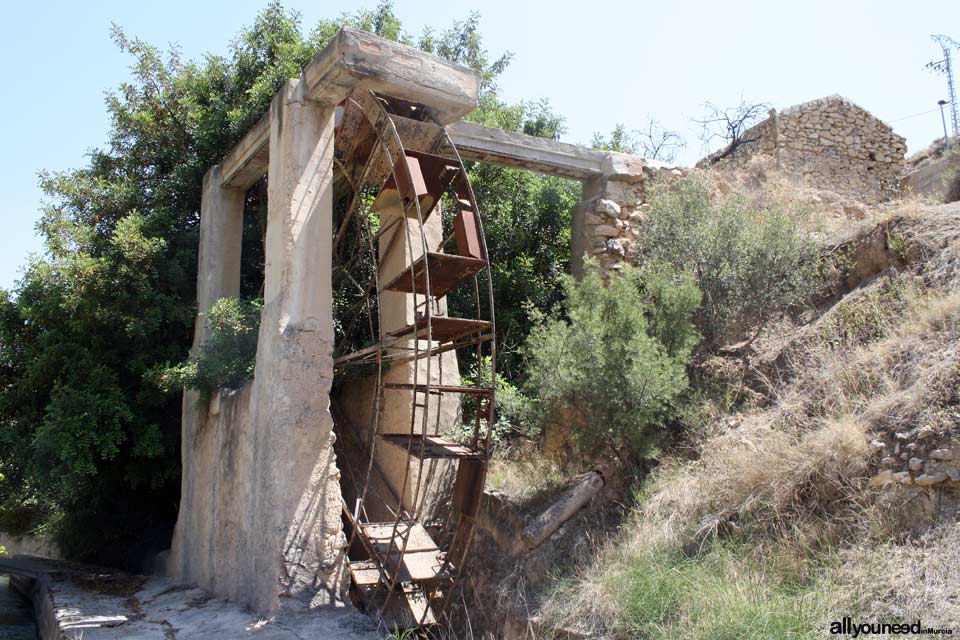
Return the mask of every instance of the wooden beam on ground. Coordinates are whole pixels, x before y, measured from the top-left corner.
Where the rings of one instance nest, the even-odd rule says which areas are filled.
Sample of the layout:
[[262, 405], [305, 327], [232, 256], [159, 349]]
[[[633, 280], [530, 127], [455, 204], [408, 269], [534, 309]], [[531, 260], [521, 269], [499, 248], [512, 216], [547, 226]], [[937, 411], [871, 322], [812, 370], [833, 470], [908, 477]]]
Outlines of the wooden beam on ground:
[[604, 478], [597, 472], [588, 472], [576, 478], [570, 486], [544, 511], [520, 532], [518, 543], [520, 550], [531, 550], [537, 547], [550, 537], [561, 525], [571, 518], [595, 496], [604, 485]]

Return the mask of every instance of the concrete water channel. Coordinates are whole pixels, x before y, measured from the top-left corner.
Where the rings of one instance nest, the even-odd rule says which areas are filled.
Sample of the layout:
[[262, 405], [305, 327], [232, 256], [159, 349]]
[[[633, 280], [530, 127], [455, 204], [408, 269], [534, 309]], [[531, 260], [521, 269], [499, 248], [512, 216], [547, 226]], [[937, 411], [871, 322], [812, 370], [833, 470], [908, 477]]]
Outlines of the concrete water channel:
[[0, 575], [0, 640], [34, 640], [38, 638], [36, 622], [30, 602], [10, 586], [9, 576]]

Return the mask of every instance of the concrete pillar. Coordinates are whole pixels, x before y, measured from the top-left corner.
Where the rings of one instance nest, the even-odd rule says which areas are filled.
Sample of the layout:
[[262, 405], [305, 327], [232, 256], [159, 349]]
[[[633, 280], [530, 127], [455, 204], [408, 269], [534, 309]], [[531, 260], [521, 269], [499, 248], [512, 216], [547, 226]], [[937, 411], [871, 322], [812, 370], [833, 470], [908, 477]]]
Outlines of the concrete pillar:
[[332, 419], [329, 412], [329, 394], [333, 372], [333, 344], [331, 263], [334, 108], [304, 99], [299, 82], [292, 80], [281, 90], [271, 105], [268, 217], [266, 244], [265, 295], [253, 388], [249, 510], [246, 555], [252, 606], [261, 612], [277, 608], [281, 597], [310, 598], [312, 604], [330, 604], [344, 596], [344, 540], [340, 517], [340, 486], [333, 446]]
[[[380, 240], [381, 270], [379, 274], [381, 285], [393, 279], [423, 254], [423, 244], [416, 218], [411, 218], [406, 226], [400, 217], [384, 216], [382, 225], [392, 225]], [[417, 487], [419, 461], [407, 456], [406, 452], [395, 446], [378, 443], [376, 449], [377, 463], [395, 494], [402, 496], [405, 509], [414, 509], [414, 491]], [[384, 394], [383, 433], [409, 434], [412, 416], [416, 433], [422, 433], [424, 409], [413, 407], [411, 391], [385, 389]], [[414, 309], [414, 296], [407, 293], [384, 291], [380, 299], [381, 320], [386, 333], [413, 323], [417, 312], [425, 313], [422, 294], [417, 296], [422, 306]], [[416, 403], [427, 405], [427, 433], [442, 433], [459, 424], [461, 400], [453, 394], [446, 394], [441, 398], [435, 395], [417, 394]], [[456, 385], [461, 384], [456, 351], [449, 351], [429, 359], [429, 379], [432, 384]], [[385, 373], [384, 382], [413, 384], [427, 384], [428, 359], [390, 366]], [[424, 465], [420, 494], [427, 493], [426, 508], [429, 513], [435, 506], [430, 498], [448, 478], [450, 463], [429, 460]], [[423, 231], [428, 249], [435, 250], [443, 240], [442, 220], [438, 210], [424, 222]], [[432, 315], [447, 315], [446, 298], [433, 302]], [[425, 350], [429, 344], [422, 339], [418, 348]], [[392, 520], [387, 512], [374, 517]], [[414, 341], [408, 340], [403, 345], [412, 349]], [[396, 349], [391, 353], [413, 353]]]
[[[214, 481], [215, 469], [207, 463], [214, 455], [215, 438], [204, 428], [207, 418], [207, 407], [200, 405], [198, 392], [185, 389], [182, 405], [181, 451], [182, 475], [180, 512], [167, 569], [167, 573], [209, 585], [213, 572], [211, 557], [207, 552], [210, 545], [196, 543], [211, 540], [214, 535], [214, 520], [209, 503], [210, 488]], [[216, 299], [239, 296], [244, 197], [244, 190], [221, 187], [220, 166], [214, 166], [205, 174], [202, 193], [197, 283], [197, 315], [191, 353], [197, 353], [207, 336], [206, 314]]]
[[581, 201], [574, 210], [573, 214], [571, 236], [571, 274], [578, 279], [584, 274], [584, 258], [592, 255], [594, 236], [593, 232], [594, 224], [594, 210], [597, 200], [603, 197], [608, 179], [603, 176], [583, 181]]
[[[331, 277], [333, 133], [334, 109], [303, 99], [296, 80], [288, 82], [271, 104], [270, 150], [265, 292], [254, 380], [238, 392], [211, 401], [209, 409], [197, 407], [195, 393], [185, 393], [183, 455], [185, 484], [169, 567], [172, 574], [265, 613], [276, 610], [282, 601], [320, 606], [342, 601], [345, 587], [344, 540], [340, 517], [340, 490], [329, 407], [333, 341]], [[236, 294], [239, 286], [240, 217], [244, 194], [221, 189], [216, 168], [207, 175], [204, 191], [198, 304], [203, 312], [219, 297]], [[233, 208], [236, 219], [225, 214]]]
[[195, 332], [194, 348], [197, 348], [206, 334], [205, 315], [214, 302], [223, 297], [239, 297], [243, 217], [245, 191], [221, 186], [220, 169], [218, 165], [209, 169], [204, 177], [202, 194], [197, 284], [198, 321]]

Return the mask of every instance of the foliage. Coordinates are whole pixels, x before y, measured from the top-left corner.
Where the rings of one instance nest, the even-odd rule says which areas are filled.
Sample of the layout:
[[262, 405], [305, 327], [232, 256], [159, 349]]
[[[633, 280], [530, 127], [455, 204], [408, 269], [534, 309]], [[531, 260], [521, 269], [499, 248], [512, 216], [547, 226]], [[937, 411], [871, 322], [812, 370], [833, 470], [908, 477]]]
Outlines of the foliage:
[[[164, 53], [114, 27], [113, 40], [133, 58], [132, 77], [106, 97], [112, 128], [105, 148], [92, 150], [87, 167], [40, 176], [48, 200], [39, 228], [45, 242], [45, 254], [33, 260], [13, 291], [0, 293], [0, 467], [8, 479], [0, 488], [0, 527], [31, 504], [35, 527], [46, 523], [69, 557], [130, 566], [169, 543], [179, 492], [180, 398], [160, 391], [155, 382], [157, 368], [186, 359], [193, 333], [199, 211], [203, 174], [229, 151], [264, 112], [275, 92], [326, 44], [340, 26], [351, 25], [416, 46], [479, 70], [483, 79], [482, 108], [472, 117], [488, 123], [510, 122], [512, 127], [543, 135], [555, 135], [561, 120], [539, 105], [506, 106], [496, 97], [496, 78], [509, 62], [509, 53], [489, 60], [483, 47], [476, 14], [442, 31], [427, 30], [417, 39], [404, 32], [389, 3], [322, 21], [304, 36], [298, 15], [271, 1], [233, 41], [227, 55], [184, 61], [176, 48]], [[524, 332], [519, 306], [528, 299], [540, 306], [555, 298], [551, 277], [566, 269], [569, 213], [577, 192], [564, 182], [475, 167], [482, 202], [488, 198], [487, 228], [491, 254], [506, 267], [497, 276], [505, 344]], [[248, 194], [241, 272], [241, 295], [257, 296], [263, 272], [263, 182]]]
[[[100, 193], [103, 217], [91, 222], [81, 219], [93, 194], [76, 195], [80, 216], [67, 215], [67, 205], [48, 209], [41, 224], [47, 236], [48, 259], [34, 259], [19, 284], [15, 300], [5, 291], [0, 302], [0, 435], [0, 465], [8, 479], [1, 487], [0, 525], [22, 528], [21, 515], [27, 511], [40, 520], [55, 521], [64, 526], [60, 541], [66, 553], [82, 556], [95, 544], [113, 545], [121, 535], [121, 522], [90, 517], [108, 510], [138, 519], [141, 532], [153, 530], [176, 513], [177, 405], [141, 380], [158, 358], [178, 358], [192, 312], [175, 298], [183, 257], [169, 253], [171, 242], [155, 236], [156, 220], [132, 211], [111, 221], [111, 194]], [[80, 175], [72, 188], [88, 188], [92, 183]], [[108, 559], [121, 563], [125, 559], [113, 556]], [[149, 545], [150, 534], [140, 538]]]
[[[7, 555], [7, 553], [6, 548], [2, 545], [0, 545], [0, 556]], [[4, 475], [0, 472], [0, 481], [1, 483], [5, 479]]]
[[[529, 438], [537, 435], [538, 426], [534, 420], [531, 402], [516, 386], [499, 374], [495, 386], [495, 421], [491, 435], [491, 443], [500, 444], [512, 437], [521, 436]], [[464, 396], [462, 410], [463, 414], [462, 425], [448, 434], [452, 438], [465, 443], [472, 435], [475, 422], [477, 407], [476, 397]], [[492, 374], [490, 357], [486, 355], [480, 363], [478, 376], [476, 363], [470, 367], [469, 374], [461, 377], [461, 384], [465, 386], [474, 386], [478, 383], [489, 387]], [[481, 433], [485, 433], [487, 422], [486, 418], [480, 417]]]
[[599, 133], [595, 132], [592, 139], [591, 144], [592, 148], [608, 151], [635, 154], [640, 151], [640, 145], [636, 138], [635, 134], [627, 130], [623, 124], [618, 123], [607, 138]]
[[597, 453], [611, 453], [625, 460], [640, 459], [652, 444], [688, 383], [686, 367], [697, 339], [690, 318], [700, 302], [700, 295], [689, 276], [676, 276], [626, 267], [621, 274], [612, 274], [606, 286], [597, 266], [590, 262], [581, 281], [564, 277], [566, 319], [535, 312], [536, 324], [527, 342], [529, 386], [546, 423], [568, 422], [573, 425], [574, 436], [585, 449]]
[[199, 351], [182, 364], [162, 368], [157, 371], [158, 381], [161, 387], [169, 391], [176, 391], [187, 388], [199, 391], [201, 401], [205, 401], [221, 387], [234, 388], [253, 378], [262, 305], [262, 300], [245, 301], [234, 298], [222, 298], [212, 305], [205, 319], [209, 334]]
[[[931, 529], [947, 535], [922, 542], [931, 548], [916, 547], [914, 534], [937, 515], [905, 507], [889, 490], [875, 490], [868, 481], [876, 476], [879, 453], [870, 442], [895, 440], [895, 433], [910, 433], [927, 424], [955, 423], [958, 371], [954, 350], [960, 339], [960, 295], [952, 285], [918, 290], [901, 275], [846, 297], [801, 334], [803, 339], [782, 354], [790, 369], [773, 380], [766, 405], [717, 417], [711, 434], [699, 444], [697, 459], [664, 457], [647, 481], [621, 534], [571, 580], [548, 598], [539, 614], [558, 628], [575, 625], [585, 635], [616, 638], [745, 638], [817, 637], [824, 621], [849, 615], [869, 621], [929, 611], [935, 620], [956, 620], [955, 583], [945, 575], [954, 565], [960, 528], [952, 524]], [[841, 316], [836, 313], [850, 304], [858, 307]]]
[[640, 242], [639, 262], [657, 267], [691, 272], [703, 294], [703, 304], [697, 315], [698, 327], [709, 345], [762, 326], [778, 313], [802, 303], [818, 288], [822, 280], [819, 255], [813, 239], [801, 229], [795, 214], [781, 209], [758, 209], [744, 197], [734, 196], [713, 202], [706, 185], [694, 175], [672, 185], [660, 184], [652, 189], [649, 210]]
[[[572, 213], [582, 197], [579, 182], [491, 164], [473, 164], [469, 169], [470, 177], [481, 211], [482, 221], [491, 260], [498, 345], [498, 374], [513, 382], [520, 378], [521, 360], [519, 352], [533, 325], [525, 307], [549, 309], [562, 300], [562, 276], [569, 272]], [[563, 121], [545, 101], [526, 103], [510, 107], [502, 105], [491, 106], [491, 101], [481, 99], [481, 107], [468, 118], [482, 124], [555, 140], [563, 131]], [[451, 315], [472, 315], [475, 304], [468, 287], [452, 292], [449, 298]], [[452, 217], [445, 221], [445, 236], [452, 231]]]

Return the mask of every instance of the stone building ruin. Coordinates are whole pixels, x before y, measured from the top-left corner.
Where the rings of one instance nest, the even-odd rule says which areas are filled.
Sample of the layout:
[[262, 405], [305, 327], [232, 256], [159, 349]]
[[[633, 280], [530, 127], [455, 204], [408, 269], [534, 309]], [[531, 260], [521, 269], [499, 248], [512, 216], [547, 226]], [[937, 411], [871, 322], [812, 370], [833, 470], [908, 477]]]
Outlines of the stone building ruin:
[[700, 168], [743, 169], [755, 158], [766, 158], [773, 161], [777, 167], [805, 184], [870, 203], [885, 202], [898, 195], [905, 166], [906, 141], [886, 124], [862, 108], [842, 96], [833, 95], [794, 106], [779, 112], [771, 108], [768, 118], [744, 132], [740, 143], [731, 151], [722, 149], [704, 158], [696, 165]]

